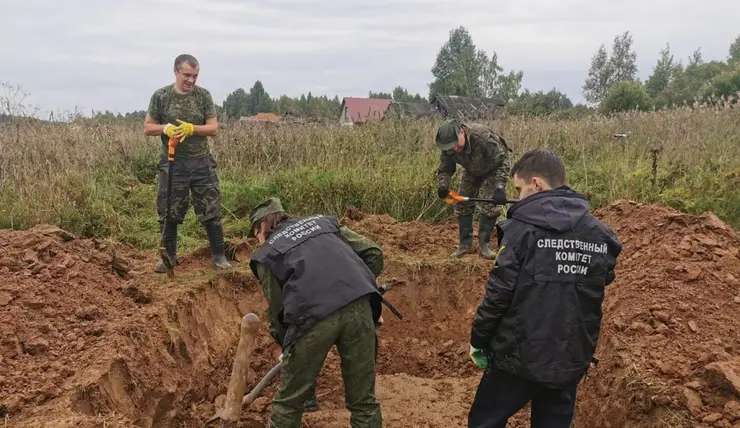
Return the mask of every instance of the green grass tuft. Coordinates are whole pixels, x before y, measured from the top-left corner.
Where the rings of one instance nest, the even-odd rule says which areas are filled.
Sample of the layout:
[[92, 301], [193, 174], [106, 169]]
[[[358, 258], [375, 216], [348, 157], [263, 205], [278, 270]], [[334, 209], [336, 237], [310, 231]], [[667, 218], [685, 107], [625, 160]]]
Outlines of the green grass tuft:
[[[433, 141], [437, 124], [430, 121], [395, 121], [332, 129], [314, 125], [230, 124], [211, 142], [221, 181], [223, 213], [227, 238], [245, 235], [249, 227], [248, 214], [252, 207], [269, 196], [279, 196], [287, 209], [299, 214], [318, 212], [340, 215], [351, 205], [365, 212], [388, 214], [402, 221], [415, 220], [440, 221], [452, 218], [452, 207], [437, 199], [435, 173], [440, 158]], [[662, 204], [691, 213], [711, 211], [733, 226], [740, 227], [740, 113], [734, 108], [702, 108], [645, 113], [631, 113], [609, 118], [601, 116], [564, 120], [553, 118], [529, 119], [511, 117], [490, 124], [503, 133], [516, 158], [533, 147], [548, 147], [557, 151], [567, 164], [569, 184], [577, 190], [591, 192], [594, 209], [620, 198]], [[122, 123], [114, 125], [92, 122], [80, 124], [48, 124], [20, 125], [19, 134], [0, 129], [0, 227], [24, 229], [39, 223], [53, 223], [81, 236], [108, 236], [146, 250], [156, 247], [159, 236], [155, 203], [160, 138], [144, 137], [141, 124]], [[206, 244], [204, 231], [195, 218], [192, 207], [181, 229], [180, 247], [185, 250]], [[628, 132], [627, 139], [614, 139], [613, 133]], [[653, 166], [653, 150], [658, 150], [657, 165]]]

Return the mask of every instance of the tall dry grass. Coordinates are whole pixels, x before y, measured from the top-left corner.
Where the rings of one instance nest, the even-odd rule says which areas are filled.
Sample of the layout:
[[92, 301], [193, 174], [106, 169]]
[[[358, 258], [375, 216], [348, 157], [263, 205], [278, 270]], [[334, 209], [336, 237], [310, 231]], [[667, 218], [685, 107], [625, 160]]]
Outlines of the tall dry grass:
[[[247, 213], [255, 203], [270, 195], [279, 195], [288, 209], [301, 213], [321, 211], [341, 215], [349, 204], [368, 212], [389, 214], [401, 220], [420, 219], [434, 221], [450, 218], [453, 210], [436, 197], [435, 172], [439, 158], [433, 141], [436, 123], [429, 121], [400, 121], [345, 128], [329, 128], [312, 125], [230, 124], [211, 142], [222, 184], [224, 218], [228, 237], [244, 234], [248, 226]], [[730, 224], [740, 226], [740, 112], [726, 105], [650, 113], [632, 113], [610, 118], [596, 116], [574, 120], [508, 118], [490, 124], [503, 133], [516, 157], [535, 146], [555, 149], [567, 163], [570, 185], [578, 190], [592, 192], [594, 208], [619, 198], [661, 203], [689, 212], [713, 211]], [[78, 234], [108, 236], [146, 249], [157, 245], [158, 233], [155, 200], [160, 139], [144, 136], [141, 123], [35, 124], [20, 122], [0, 125], [0, 227], [22, 229], [41, 222], [51, 222]], [[204, 236], [191, 211], [183, 228], [183, 247], [202, 245]], [[615, 139], [614, 133], [629, 133], [627, 139]]]

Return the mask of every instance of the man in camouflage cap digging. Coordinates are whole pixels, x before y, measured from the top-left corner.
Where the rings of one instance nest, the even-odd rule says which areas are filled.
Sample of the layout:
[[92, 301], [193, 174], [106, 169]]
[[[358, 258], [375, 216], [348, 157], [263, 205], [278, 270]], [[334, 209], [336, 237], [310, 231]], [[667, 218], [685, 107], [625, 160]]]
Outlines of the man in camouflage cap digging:
[[382, 424], [381, 409], [375, 398], [375, 374], [377, 345], [375, 325], [381, 323], [381, 296], [375, 281], [384, 268], [383, 252], [376, 243], [340, 224], [335, 216], [314, 215], [299, 218], [285, 212], [278, 198], [268, 198], [250, 212], [251, 227], [247, 237], [256, 237], [261, 245], [250, 260], [250, 267], [259, 281], [268, 304], [268, 316], [271, 335], [282, 347], [281, 388], [273, 399], [270, 427], [300, 428], [304, 409], [315, 403], [315, 384], [330, 348], [336, 345], [341, 361], [346, 407], [351, 413], [350, 423], [353, 428], [380, 428]]
[[[463, 170], [458, 192], [461, 196], [487, 198], [494, 198], [494, 191], [504, 192], [510, 166], [511, 152], [503, 137], [484, 125], [472, 123], [468, 124], [455, 119], [442, 122], [436, 135], [436, 143], [441, 152], [437, 175], [438, 197], [447, 198], [451, 179], [456, 171], [457, 163], [462, 166]], [[460, 257], [472, 251], [473, 231], [473, 216], [475, 209], [475, 202], [466, 201], [455, 204], [454, 209], [459, 224], [459, 245], [450, 257]], [[481, 213], [479, 221], [479, 239], [480, 255], [487, 259], [493, 259], [494, 255], [489, 246], [495, 223], [501, 212], [500, 206], [487, 202], [477, 204]]]
[[[175, 82], [157, 89], [151, 97], [144, 125], [145, 136], [160, 136], [162, 143], [162, 151], [159, 164], [159, 184], [157, 198], [160, 232], [164, 229], [164, 244], [170, 260], [176, 261], [178, 224], [182, 224], [188, 209], [190, 193], [192, 195], [195, 214], [206, 231], [215, 269], [227, 269], [232, 267], [225, 256], [225, 247], [221, 217], [220, 188], [215, 161], [209, 149], [207, 138], [218, 135], [218, 126], [213, 99], [209, 91], [195, 84], [199, 73], [199, 63], [192, 55], [182, 54], [175, 59], [174, 66]], [[176, 148], [172, 174], [172, 193], [169, 197], [170, 203], [170, 218], [166, 218], [168, 166], [168, 140], [174, 137], [181, 138]], [[155, 273], [166, 273], [165, 264], [160, 260], [155, 267]]]

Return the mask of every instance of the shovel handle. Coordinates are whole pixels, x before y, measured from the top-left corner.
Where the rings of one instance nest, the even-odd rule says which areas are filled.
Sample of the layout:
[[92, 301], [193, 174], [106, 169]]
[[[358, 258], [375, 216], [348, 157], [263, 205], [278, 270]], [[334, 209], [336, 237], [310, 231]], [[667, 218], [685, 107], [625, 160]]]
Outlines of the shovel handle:
[[245, 395], [242, 400], [242, 405], [246, 405], [250, 404], [254, 401], [261, 396], [266, 386], [271, 383], [273, 379], [279, 375], [283, 363], [279, 363], [273, 367], [250, 392], [249, 394]]
[[[168, 163], [169, 163], [167, 176], [167, 190], [165, 216], [165, 220], [166, 222], [170, 220], [170, 208], [172, 185], [172, 163], [174, 162], [175, 158], [174, 158], [176, 146], [180, 140], [177, 137], [169, 138], [168, 145]], [[170, 260], [165, 247], [164, 241], [165, 227], [163, 227], [161, 232], [159, 250], [160, 258], [165, 267], [166, 272], [169, 279], [174, 279], [174, 268], [175, 260]]]
[[176, 147], [180, 140], [176, 137], [174, 137], [169, 139], [168, 144], [168, 161], [173, 162], [174, 162], [174, 158]]

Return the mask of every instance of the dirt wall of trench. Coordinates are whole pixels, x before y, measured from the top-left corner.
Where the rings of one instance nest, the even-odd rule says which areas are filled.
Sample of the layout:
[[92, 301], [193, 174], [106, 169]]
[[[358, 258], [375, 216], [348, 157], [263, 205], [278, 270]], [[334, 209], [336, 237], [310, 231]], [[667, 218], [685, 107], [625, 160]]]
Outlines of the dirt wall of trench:
[[[233, 242], [234, 272], [219, 275], [208, 268], [206, 250], [185, 257], [174, 282], [150, 272], [156, 257], [103, 241], [79, 239], [55, 227], [42, 225], [28, 231], [0, 231], [0, 413], [9, 427], [200, 427], [215, 410], [213, 402], [226, 391], [241, 315], [252, 311], [265, 321], [265, 302], [247, 266], [251, 242]], [[602, 337], [598, 350], [599, 364], [580, 385], [575, 426], [580, 427], [731, 427], [740, 425], [740, 339], [740, 266], [738, 234], [712, 215], [690, 216], [660, 207], [621, 202], [596, 212], [616, 232], [624, 244], [615, 283], [607, 289]], [[382, 280], [393, 287], [387, 296], [404, 314], [402, 322], [385, 310], [385, 324], [380, 330], [377, 395], [383, 406], [385, 427], [463, 427], [480, 375], [467, 356], [470, 324], [492, 264], [473, 255], [456, 262], [445, 257], [456, 245], [457, 227], [453, 224], [399, 223], [387, 216], [364, 215], [352, 210], [344, 220], [349, 226], [381, 243], [388, 258]], [[320, 412], [306, 414], [304, 426], [333, 428], [347, 425], [338, 357], [332, 351], [319, 380]], [[248, 379], [250, 389], [272, 367], [279, 352], [263, 324]], [[264, 427], [269, 413], [269, 400], [278, 386], [277, 381], [264, 392], [266, 397], [243, 411], [240, 427]], [[526, 409], [515, 416], [509, 426], [528, 427]]]

